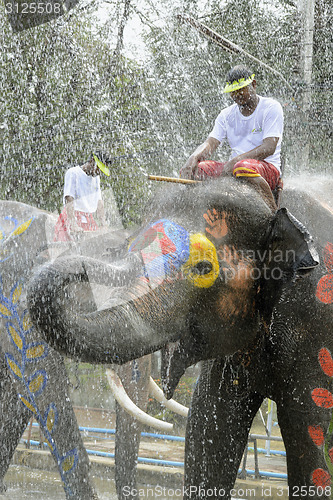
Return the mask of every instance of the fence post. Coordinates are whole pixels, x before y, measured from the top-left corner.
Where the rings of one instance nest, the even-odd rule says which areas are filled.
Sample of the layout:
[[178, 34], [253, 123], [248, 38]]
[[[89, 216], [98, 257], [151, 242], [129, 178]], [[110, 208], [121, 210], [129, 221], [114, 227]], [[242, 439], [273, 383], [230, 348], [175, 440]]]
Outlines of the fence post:
[[268, 438], [266, 441], [266, 456], [270, 456], [271, 441], [270, 437], [271, 437], [272, 430], [273, 416], [273, 404], [274, 404], [272, 400], [268, 399], [268, 409], [267, 424]]

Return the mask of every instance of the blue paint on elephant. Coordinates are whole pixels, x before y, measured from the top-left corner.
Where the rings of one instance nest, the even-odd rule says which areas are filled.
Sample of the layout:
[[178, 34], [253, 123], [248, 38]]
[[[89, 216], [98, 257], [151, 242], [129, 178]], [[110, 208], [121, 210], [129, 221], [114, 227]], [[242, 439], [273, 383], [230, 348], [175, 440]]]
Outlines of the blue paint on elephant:
[[[21, 299], [24, 295], [24, 282], [19, 279], [6, 294], [3, 280], [0, 275], [0, 317], [4, 322], [4, 327], [11, 344], [16, 351], [4, 353], [8, 368], [14, 378], [21, 383], [24, 393], [19, 393], [18, 397], [22, 404], [29, 409], [36, 419], [43, 431], [51, 451], [59, 465], [59, 470], [65, 489], [69, 496], [73, 495], [67, 479], [68, 474], [72, 473], [77, 466], [78, 460], [78, 452], [76, 448], [69, 451], [64, 454], [60, 453], [52, 436], [58, 422], [58, 411], [54, 403], [50, 403], [44, 415], [40, 410], [37, 398], [43, 393], [48, 382], [48, 376], [45, 370], [31, 370], [32, 365], [47, 357], [49, 353], [49, 346], [44, 342], [34, 342], [30, 340], [33, 330], [27, 310], [21, 311]], [[16, 249], [11, 245], [7, 248], [6, 243], [14, 238], [18, 238], [30, 228], [35, 219], [34, 216], [22, 223], [11, 217], [3, 218], [10, 224], [6, 231], [0, 225], [0, 262], [4, 262], [15, 256]], [[26, 370], [29, 363], [30, 371]]]
[[145, 277], [149, 279], [157, 277], [164, 278], [179, 270], [184, 263], [188, 260], [190, 253], [190, 242], [189, 233], [181, 226], [167, 219], [161, 219], [146, 228], [134, 241], [129, 248], [129, 252], [140, 251], [145, 265]]

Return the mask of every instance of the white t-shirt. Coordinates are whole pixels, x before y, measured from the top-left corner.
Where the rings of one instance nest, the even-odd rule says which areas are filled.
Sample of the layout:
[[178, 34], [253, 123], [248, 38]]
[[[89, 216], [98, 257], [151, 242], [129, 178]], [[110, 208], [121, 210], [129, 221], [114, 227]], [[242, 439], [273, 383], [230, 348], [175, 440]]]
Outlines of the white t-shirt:
[[216, 119], [214, 127], [212, 131], [209, 135], [222, 143], [226, 138], [232, 150], [230, 159], [238, 155], [249, 151], [262, 144], [263, 140], [268, 137], [280, 137], [274, 154], [264, 160], [271, 163], [280, 171], [281, 159], [280, 161], [281, 143], [283, 132], [283, 112], [282, 107], [279, 102], [271, 98], [258, 96], [259, 100], [258, 104], [254, 112], [249, 116], [243, 116], [240, 111], [236, 103], [222, 110]]
[[100, 187], [100, 177], [99, 175], [95, 177], [88, 175], [84, 172], [80, 166], [69, 168], [65, 174], [64, 193], [64, 205], [65, 203], [65, 197], [70, 196], [74, 198], [74, 209], [82, 212], [93, 213], [97, 210], [98, 201], [102, 199]]

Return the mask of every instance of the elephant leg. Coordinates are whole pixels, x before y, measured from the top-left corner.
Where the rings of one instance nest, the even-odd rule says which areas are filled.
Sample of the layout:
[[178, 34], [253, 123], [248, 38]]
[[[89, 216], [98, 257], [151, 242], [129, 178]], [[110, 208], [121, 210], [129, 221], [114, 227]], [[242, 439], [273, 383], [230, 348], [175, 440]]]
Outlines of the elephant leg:
[[248, 392], [245, 379], [239, 379], [238, 385], [234, 385], [233, 372], [227, 362], [214, 360], [205, 363], [194, 392], [186, 433], [185, 462], [185, 483], [184, 498], [190, 498], [194, 500], [207, 497], [216, 499], [221, 498], [230, 499], [243, 453], [248, 441], [248, 435], [253, 419], [261, 405], [263, 397], [255, 392]]
[[[281, 400], [277, 402], [278, 420], [286, 449], [288, 474], [289, 498], [332, 498], [333, 486], [332, 482], [333, 470], [333, 447], [332, 430], [333, 414], [331, 409], [317, 407], [311, 397], [311, 392], [316, 398], [315, 388], [311, 391], [292, 391], [290, 387], [289, 390]], [[318, 404], [324, 404], [325, 396], [324, 392], [318, 391]], [[291, 399], [291, 394], [298, 396]], [[321, 389], [326, 384], [320, 384]]]
[[116, 426], [115, 449], [115, 477], [118, 499], [123, 500], [126, 498], [132, 500], [136, 497], [131, 494], [136, 488], [136, 470], [138, 453], [139, 449], [142, 426], [137, 420], [132, 417], [116, 402]]
[[[24, 408], [20, 421], [16, 423], [17, 429], [14, 436], [9, 435], [8, 439], [14, 441], [10, 446], [10, 451], [17, 445], [18, 436], [23, 430], [29, 419], [33, 416], [39, 424], [54, 459], [57, 465], [67, 498], [79, 500], [97, 500], [97, 496], [90, 477], [90, 468], [88, 456], [82, 440], [70, 399], [67, 373], [61, 356], [46, 345], [34, 343], [31, 333], [31, 353], [39, 353], [38, 365], [33, 362], [22, 364], [19, 374], [16, 378], [11, 376], [11, 388], [9, 383], [5, 389], [10, 388], [12, 394], [15, 389], [17, 403]], [[18, 365], [18, 353], [15, 358], [9, 353], [7, 357], [7, 372], [14, 371]], [[21, 410], [14, 404], [12, 412], [19, 414]], [[6, 418], [6, 423], [11, 418], [10, 413]], [[43, 346], [44, 350], [44, 359], [41, 354]], [[15, 402], [15, 395], [11, 397]], [[5, 411], [9, 410], [7, 404]], [[22, 358], [26, 355], [22, 353]]]
[[[137, 489], [136, 478], [136, 469], [142, 428], [142, 424], [130, 415], [117, 403], [116, 408], [116, 427], [115, 450], [115, 477], [117, 493], [119, 500], [131, 500], [138, 497], [133, 492]], [[148, 400], [148, 388], [151, 369], [151, 356], [145, 356], [145, 357], [135, 360], [117, 368], [117, 372], [128, 395], [137, 406], [146, 412]]]
[[0, 493], [5, 490], [3, 480], [11, 461], [16, 448], [23, 433], [31, 417], [31, 413], [19, 400], [13, 384], [3, 354], [0, 358], [0, 450], [2, 450], [0, 454]]
[[98, 499], [90, 474], [90, 465], [88, 456], [82, 440], [75, 414], [71, 403], [69, 391], [69, 383], [62, 356], [49, 348], [48, 361], [48, 386], [52, 390], [48, 391], [46, 386], [43, 403], [38, 409], [36, 416], [58, 467], [66, 494], [66, 498], [70, 499], [74, 498], [78, 500], [94, 500]]

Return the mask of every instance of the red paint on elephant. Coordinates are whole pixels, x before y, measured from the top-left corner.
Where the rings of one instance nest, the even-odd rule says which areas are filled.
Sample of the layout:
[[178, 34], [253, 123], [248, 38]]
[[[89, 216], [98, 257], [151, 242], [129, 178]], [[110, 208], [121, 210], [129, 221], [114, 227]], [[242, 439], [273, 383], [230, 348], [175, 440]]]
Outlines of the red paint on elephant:
[[317, 388], [312, 391], [312, 398], [316, 405], [323, 408], [332, 408], [333, 406], [333, 397], [330, 391], [327, 390], [322, 388]]
[[332, 377], [333, 377], [333, 360], [331, 354], [328, 349], [324, 348], [322, 348], [319, 352], [318, 358], [322, 369], [327, 376]]
[[323, 430], [320, 425], [317, 425], [313, 426], [309, 426], [308, 429], [309, 434], [314, 443], [318, 446], [322, 446], [324, 443], [324, 439], [325, 441]]
[[333, 446], [328, 452], [328, 454], [333, 465]]
[[328, 242], [325, 247], [323, 252], [323, 256], [326, 267], [329, 273], [333, 273], [333, 244], [330, 242]]
[[324, 275], [319, 281], [317, 287], [316, 293], [316, 297], [322, 302], [326, 304], [331, 304], [333, 301], [333, 243], [328, 242], [325, 247], [323, 253], [323, 259], [328, 273]]
[[153, 261], [159, 254], [165, 255], [174, 254], [176, 251], [176, 246], [166, 234], [164, 228], [163, 223], [156, 223], [153, 227], [149, 229], [145, 235], [146, 240], [145, 243], [146, 245], [148, 241], [151, 243], [156, 241], [157, 245], [156, 249], [153, 249], [153, 251], [143, 251], [142, 253], [146, 262]]
[[328, 472], [323, 469], [319, 468], [313, 471], [312, 476], [312, 480], [314, 484], [318, 487], [320, 487], [324, 488], [330, 486], [331, 482], [331, 478]]

